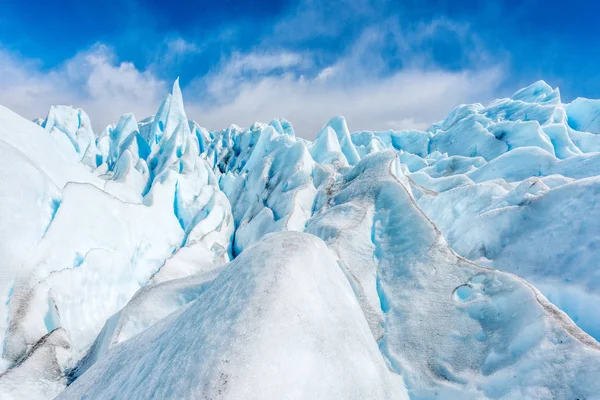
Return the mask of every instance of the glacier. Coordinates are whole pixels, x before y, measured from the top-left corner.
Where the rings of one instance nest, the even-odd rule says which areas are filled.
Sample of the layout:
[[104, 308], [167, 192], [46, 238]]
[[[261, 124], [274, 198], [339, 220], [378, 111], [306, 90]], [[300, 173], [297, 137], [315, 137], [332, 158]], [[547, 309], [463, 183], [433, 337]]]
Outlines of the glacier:
[[46, 118], [28, 121], [0, 105], [0, 238], [0, 399], [202, 398], [383, 399], [592, 399], [600, 397], [600, 276], [600, 124], [600, 101], [581, 98], [563, 104], [558, 90], [541, 81], [488, 104], [459, 105], [443, 120], [423, 130], [351, 132], [344, 117], [332, 117], [311, 141], [299, 137], [286, 119], [211, 132], [187, 117], [178, 79], [155, 115], [138, 121], [130, 112], [101, 132], [94, 132], [86, 111], [69, 106], [52, 106]]

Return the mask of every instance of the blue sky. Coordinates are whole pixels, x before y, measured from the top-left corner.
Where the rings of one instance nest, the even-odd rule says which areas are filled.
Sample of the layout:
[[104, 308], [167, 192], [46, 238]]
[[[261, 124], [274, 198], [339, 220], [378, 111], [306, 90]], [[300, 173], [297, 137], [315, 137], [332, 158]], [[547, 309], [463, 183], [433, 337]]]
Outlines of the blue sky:
[[88, 111], [97, 131], [130, 110], [140, 119], [153, 114], [176, 77], [180, 76], [188, 115], [210, 129], [224, 128], [233, 122], [244, 127], [256, 120], [267, 121], [274, 117], [287, 117], [303, 137], [311, 137], [333, 115], [346, 115], [351, 129], [423, 128], [446, 115], [457, 103], [482, 102], [509, 95], [519, 88], [540, 79], [560, 88], [564, 102], [579, 96], [600, 99], [598, 6], [590, 1], [539, 1], [397, 1], [375, 0], [321, 1], [187, 1], [177, 0], [144, 2], [133, 0], [94, 2], [72, 1], [0, 0], [0, 103], [27, 117], [44, 116], [51, 104], [71, 104]]

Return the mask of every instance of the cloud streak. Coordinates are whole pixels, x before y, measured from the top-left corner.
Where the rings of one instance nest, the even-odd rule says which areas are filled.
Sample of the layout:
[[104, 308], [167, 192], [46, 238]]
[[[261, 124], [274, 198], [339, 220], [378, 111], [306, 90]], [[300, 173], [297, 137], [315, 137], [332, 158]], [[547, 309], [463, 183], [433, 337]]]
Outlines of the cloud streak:
[[[395, 18], [384, 18], [361, 28], [343, 52], [331, 57], [324, 57], [321, 49], [303, 45], [300, 51], [285, 45], [294, 27], [314, 26], [313, 34], [319, 34], [328, 9], [309, 2], [301, 3], [296, 14], [272, 27], [272, 35], [285, 39], [276, 43], [271, 36], [250, 51], [225, 54], [217, 64], [201, 77], [182, 77], [187, 115], [209, 129], [222, 129], [233, 123], [246, 127], [257, 121], [267, 122], [274, 118], [288, 118], [300, 136], [312, 139], [323, 124], [338, 114], [347, 118], [351, 130], [423, 129], [443, 117], [457, 104], [471, 102], [485, 102], [497, 96], [505, 76], [505, 67], [489, 58], [482, 43], [469, 32], [469, 27], [443, 18], [404, 26]], [[154, 59], [143, 71], [130, 62], [118, 60], [111, 48], [99, 43], [78, 54], [52, 70], [42, 70], [40, 64], [0, 48], [0, 103], [29, 118], [45, 116], [51, 104], [67, 104], [84, 109], [90, 115], [95, 131], [101, 131], [108, 123], [115, 123], [122, 113], [133, 112], [139, 120], [155, 113], [168, 91], [171, 83], [164, 78], [164, 71], [187, 57], [202, 55], [203, 44], [171, 36], [158, 45]], [[436, 58], [434, 42], [441, 41], [442, 47], [447, 45], [451, 41], [461, 68], [440, 64]], [[354, 2], [354, 9], [370, 10], [368, 0]], [[332, 29], [339, 34], [345, 27], [338, 20]], [[356, 16], [352, 12], [339, 17], [348, 20]]]
[[139, 117], [154, 113], [168, 89], [168, 84], [149, 72], [141, 72], [130, 62], [118, 62], [110, 48], [102, 45], [95, 45], [91, 49], [77, 54], [57, 68], [47, 71], [41, 69], [39, 63], [23, 58], [0, 48], [0, 103], [28, 118], [42, 117], [46, 115], [51, 105], [64, 104], [84, 109], [90, 116], [96, 130], [100, 130], [110, 123], [116, 122], [122, 113], [133, 112]]
[[218, 106], [187, 100], [188, 114], [196, 117], [200, 124], [212, 129], [223, 127], [224, 122], [247, 126], [257, 120], [266, 122], [276, 117], [284, 117], [291, 121], [298, 135], [312, 140], [324, 123], [334, 115], [346, 116], [351, 130], [423, 129], [442, 118], [458, 103], [490, 99], [502, 78], [502, 71], [498, 67], [483, 70], [455, 73], [438, 70], [427, 71], [413, 70], [404, 70], [385, 78], [351, 86], [330, 82], [333, 69], [324, 69], [314, 80], [289, 75], [264, 77], [240, 84], [236, 95], [226, 101], [219, 99]]

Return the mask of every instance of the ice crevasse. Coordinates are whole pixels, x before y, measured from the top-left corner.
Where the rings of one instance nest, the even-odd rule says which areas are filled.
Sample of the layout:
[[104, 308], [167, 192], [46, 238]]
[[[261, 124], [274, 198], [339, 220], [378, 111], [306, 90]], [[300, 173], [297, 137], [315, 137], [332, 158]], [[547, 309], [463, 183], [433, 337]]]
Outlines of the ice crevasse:
[[455, 399], [600, 399], [600, 316], [596, 311], [600, 305], [600, 177], [600, 101], [579, 98], [565, 105], [558, 90], [541, 81], [490, 104], [461, 105], [427, 130], [350, 132], [344, 117], [331, 118], [312, 142], [299, 137], [286, 119], [211, 132], [187, 118], [178, 81], [155, 115], [139, 121], [131, 113], [97, 134], [84, 110], [66, 106], [52, 106], [46, 119], [33, 123], [0, 106], [0, 220], [0, 345], [0, 399], [190, 398]]

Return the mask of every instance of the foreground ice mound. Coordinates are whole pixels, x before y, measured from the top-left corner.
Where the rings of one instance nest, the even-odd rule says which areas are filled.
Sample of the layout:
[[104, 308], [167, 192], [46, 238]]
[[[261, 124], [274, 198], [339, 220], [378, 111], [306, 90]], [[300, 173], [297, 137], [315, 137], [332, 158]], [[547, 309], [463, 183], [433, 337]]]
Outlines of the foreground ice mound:
[[129, 113], [97, 135], [84, 111], [66, 106], [53, 107], [39, 126], [0, 107], [0, 145], [3, 180], [0, 199], [1, 232], [0, 313], [0, 398], [324, 398], [469, 398], [598, 398], [600, 366], [600, 324], [599, 248], [600, 136], [596, 128], [597, 100], [581, 99], [563, 105], [559, 91], [541, 81], [488, 105], [463, 105], [425, 131], [350, 132], [344, 117], [333, 117], [311, 142], [297, 137], [291, 124], [282, 118], [245, 129], [234, 125], [221, 131], [208, 131], [186, 117], [178, 81], [155, 115], [139, 121]]
[[364, 319], [357, 301], [347, 280], [323, 242], [311, 235], [299, 233], [284, 233], [266, 237], [231, 263], [191, 305], [172, 315], [110, 352], [70, 386], [59, 398], [111, 398], [127, 392], [129, 398], [304, 398], [408, 398], [398, 378], [388, 370]]
[[[351, 171], [346, 174], [339, 191], [333, 195], [328, 208], [311, 220], [308, 231], [321, 236], [338, 254], [356, 287], [365, 309], [365, 315], [376, 315], [381, 327], [375, 336], [392, 369], [404, 376], [411, 395], [416, 398], [568, 398], [580, 393], [585, 397], [593, 395], [598, 388], [594, 384], [584, 390], [573, 379], [589, 381], [600, 371], [600, 345], [576, 327], [565, 315], [548, 303], [539, 292], [523, 281], [508, 274], [478, 266], [458, 256], [450, 249], [437, 229], [418, 208], [411, 194], [410, 183], [402, 173], [395, 152], [385, 151], [366, 157]], [[560, 360], [562, 367], [541, 372], [536, 366], [556, 364]]]

